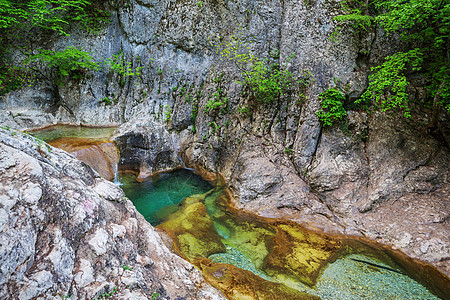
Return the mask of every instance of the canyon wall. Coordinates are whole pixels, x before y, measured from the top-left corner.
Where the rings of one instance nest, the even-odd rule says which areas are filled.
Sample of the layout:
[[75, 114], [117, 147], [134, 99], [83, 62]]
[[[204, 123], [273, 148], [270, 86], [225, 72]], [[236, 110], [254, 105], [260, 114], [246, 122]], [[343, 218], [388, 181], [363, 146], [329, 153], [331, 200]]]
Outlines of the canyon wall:
[[[361, 39], [351, 31], [345, 32], [335, 42], [329, 39], [336, 26], [332, 18], [341, 12], [336, 1], [268, 1], [246, 0], [171, 1], [133, 0], [115, 8], [111, 6], [111, 22], [101, 34], [89, 34], [75, 30], [68, 36], [46, 41], [48, 47], [59, 50], [72, 45], [93, 53], [96, 60], [102, 61], [122, 52], [124, 59], [136, 68], [141, 67], [141, 75], [122, 78], [107, 66], [77, 82], [69, 81], [57, 88], [43, 81], [0, 97], [0, 118], [2, 125], [20, 129], [60, 122], [105, 125], [129, 123], [128, 127], [147, 126], [147, 134], [164, 126], [169, 147], [181, 155], [185, 164], [209, 174], [218, 172], [225, 177], [234, 195], [236, 206], [261, 215], [295, 220], [308, 227], [333, 232], [364, 236], [399, 248], [414, 257], [431, 263], [450, 275], [449, 206], [449, 172], [450, 154], [443, 141], [438, 141], [423, 130], [395, 115], [348, 111], [348, 128], [323, 128], [316, 115], [320, 105], [318, 95], [339, 80], [342, 86], [348, 86], [348, 102], [356, 99], [366, 89], [369, 69], [402, 45], [394, 38], [388, 38], [378, 30]], [[231, 35], [237, 35], [261, 58], [269, 58], [276, 52], [276, 61], [285, 62], [294, 54], [288, 65], [290, 70], [299, 77], [308, 70], [313, 80], [300, 95], [274, 104], [261, 104], [249, 114], [240, 113], [240, 109], [252, 105], [243, 92], [237, 66], [219, 56], [216, 45], [229, 39]], [[207, 110], [207, 103], [220, 91], [229, 101], [225, 112]], [[118, 138], [119, 147], [127, 148], [127, 140]], [[152, 148], [142, 156], [151, 157]], [[104, 102], [105, 97], [111, 100], [111, 105]]]

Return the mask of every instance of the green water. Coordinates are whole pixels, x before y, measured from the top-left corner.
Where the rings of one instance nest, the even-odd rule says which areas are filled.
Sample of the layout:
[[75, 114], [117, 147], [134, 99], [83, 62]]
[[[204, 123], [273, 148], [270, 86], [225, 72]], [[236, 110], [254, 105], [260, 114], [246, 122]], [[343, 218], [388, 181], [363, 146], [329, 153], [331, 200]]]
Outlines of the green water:
[[105, 139], [109, 139], [117, 128], [118, 127], [88, 127], [82, 126], [60, 125], [54, 125], [41, 130], [35, 131], [28, 131], [29, 134], [46, 142], [50, 142], [59, 138], [88, 138]]
[[318, 296], [324, 300], [334, 300], [385, 299], [439, 299], [423, 286], [406, 275], [397, 273], [386, 269], [375, 267], [359, 261], [364, 261], [391, 268], [393, 267], [372, 258], [359, 254], [352, 254], [339, 259], [327, 266], [314, 287], [296, 282], [283, 282], [270, 277], [262, 271], [255, 268], [252, 260], [235, 248], [227, 247], [227, 253], [222, 253], [214, 254], [209, 257], [213, 262], [232, 264], [240, 268], [250, 271], [268, 281], [284, 283], [290, 287], [309, 294]]
[[360, 262], [365, 261], [375, 263], [387, 267], [392, 267], [379, 261], [360, 254], [353, 254], [337, 260], [326, 268], [316, 285], [316, 293], [323, 299], [404, 299], [439, 299], [424, 287], [409, 277], [402, 274]]
[[[313, 287], [287, 277], [279, 276], [272, 276], [263, 270], [261, 266], [267, 251], [264, 247], [264, 243], [256, 242], [262, 235], [269, 239], [273, 232], [262, 225], [248, 220], [243, 220], [235, 216], [231, 216], [216, 203], [217, 193], [208, 193], [204, 202], [206, 206], [217, 233], [222, 237], [222, 241], [226, 248], [226, 253], [216, 253], [207, 257], [214, 262], [231, 264], [237, 267], [251, 272], [268, 281], [281, 283], [299, 291], [318, 296], [322, 299], [340, 299], [344, 300], [371, 299], [439, 299], [423, 286], [404, 274], [383, 268], [379, 266], [397, 270], [401, 269], [397, 266], [363, 254], [351, 254], [343, 256], [327, 266], [323, 271]], [[167, 174], [163, 174], [152, 180], [142, 183], [135, 182], [133, 177], [122, 177], [122, 187], [127, 195], [146, 219], [154, 225], [159, 224], [169, 215], [176, 210], [183, 198], [198, 193], [203, 193], [209, 190], [211, 186], [187, 170], [183, 170]]]
[[[334, 300], [383, 299], [439, 299], [425, 287], [406, 275], [387, 269], [400, 270], [401, 268], [392, 263], [388, 264], [384, 262], [362, 254], [352, 254], [343, 256], [327, 266], [317, 281], [316, 285], [312, 287], [297, 281], [292, 281], [287, 278], [282, 279], [271, 277], [255, 265], [255, 257], [260, 256], [256, 253], [248, 253], [248, 242], [240, 245], [235, 243], [233, 236], [243, 236], [248, 234], [226, 226], [221, 220], [224, 213], [211, 197], [205, 198], [205, 204], [217, 231], [223, 238], [223, 243], [226, 244], [227, 252], [210, 255], [208, 258], [217, 263], [227, 263], [251, 272], [269, 281], [282, 283], [299, 291], [318, 296], [322, 299]], [[386, 269], [374, 266], [360, 261], [367, 262], [388, 268]], [[252, 230], [259, 229], [254, 224]], [[253, 250], [258, 249], [253, 246]]]
[[132, 175], [120, 175], [121, 186], [128, 198], [132, 201], [136, 208], [151, 224], [155, 226], [161, 223], [168, 215], [177, 210], [179, 203], [185, 198], [197, 194], [202, 194], [212, 189], [212, 186], [197, 175], [188, 170], [183, 169], [169, 173], [165, 173], [157, 175], [148, 180], [141, 183], [136, 181], [136, 176]]

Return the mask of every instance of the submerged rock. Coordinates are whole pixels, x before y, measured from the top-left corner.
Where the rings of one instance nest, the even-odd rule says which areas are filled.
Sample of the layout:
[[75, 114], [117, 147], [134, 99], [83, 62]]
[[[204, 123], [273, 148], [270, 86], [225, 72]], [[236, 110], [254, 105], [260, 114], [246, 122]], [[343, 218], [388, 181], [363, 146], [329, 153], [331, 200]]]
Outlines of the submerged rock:
[[[335, 85], [335, 79], [348, 88], [349, 100], [354, 101], [366, 88], [369, 71], [399, 46], [397, 40], [382, 34], [369, 33], [362, 41], [351, 32], [340, 35], [338, 44], [328, 38], [336, 28], [334, 17], [342, 12], [335, 1], [282, 1], [211, 1], [203, 1], [197, 5], [189, 1], [145, 1], [129, 0], [126, 5], [111, 9], [111, 22], [102, 34], [88, 35], [79, 31], [46, 45], [58, 51], [68, 45], [78, 45], [101, 61], [119, 53], [135, 68], [143, 67], [141, 76], [130, 76], [122, 86], [117, 74], [107, 68], [80, 81], [71, 82], [55, 91], [44, 82], [0, 96], [0, 124], [16, 128], [40, 125], [57, 121], [96, 124], [124, 123], [116, 137], [123, 159], [120, 163], [124, 167], [130, 166], [140, 173], [140, 179], [178, 166], [177, 151], [165, 126], [180, 131], [180, 152], [188, 165], [212, 174], [221, 173], [229, 183], [237, 207], [264, 216], [293, 220], [310, 228], [363, 236], [401, 249], [411, 256], [433, 264], [449, 276], [450, 272], [450, 168], [450, 152], [443, 145], [398, 117], [390, 118], [374, 114], [369, 116], [360, 111], [348, 111], [349, 128], [344, 131], [336, 127], [323, 129], [316, 114], [320, 107], [319, 93]], [[304, 71], [311, 72], [314, 83], [307, 87], [304, 99], [297, 97], [274, 106], [251, 107], [235, 80], [239, 75], [232, 63], [221, 61], [211, 45], [216, 37], [225, 42], [231, 34], [241, 35], [244, 43], [248, 42], [257, 57], [264, 58], [279, 50], [281, 63], [294, 53], [288, 69], [298, 76]], [[220, 88], [228, 99], [228, 113], [208, 114], [207, 103]], [[243, 116], [238, 112], [244, 108], [251, 109], [251, 116]], [[101, 99], [112, 98], [115, 104], [107, 105]], [[448, 120], [442, 124], [448, 132]]]
[[[172, 246], [175, 251], [199, 268], [206, 279], [214, 286], [221, 289], [230, 299], [309, 299], [313, 295], [333, 299], [329, 290], [352, 295], [354, 299], [370, 294], [372, 298], [388, 299], [412, 288], [426, 299], [437, 299], [429, 291], [442, 298], [447, 299], [449, 279], [430, 266], [414, 260], [400, 252], [362, 238], [356, 238], [325, 234], [311, 231], [293, 222], [259, 217], [235, 209], [230, 202], [225, 189], [218, 187], [208, 193], [187, 198], [183, 202], [180, 209], [168, 217], [166, 221], [158, 226], [172, 238]], [[329, 264], [339, 263], [355, 253], [361, 255], [350, 259], [370, 266], [376, 273], [381, 268], [398, 275], [384, 274], [374, 281], [366, 271], [347, 272], [345, 268], [338, 272], [343, 272], [341, 279], [345, 284], [322, 277]], [[364, 280], [358, 285], [363, 290], [353, 291], [351, 287], [357, 278]], [[398, 282], [387, 291], [383, 289], [393, 280]], [[406, 298], [416, 293], [412, 292]]]
[[206, 206], [202, 203], [203, 197], [197, 197], [193, 196], [185, 199], [181, 205], [181, 209], [170, 215], [166, 221], [158, 226], [171, 236], [179, 253], [185, 256], [188, 260], [193, 261], [197, 258], [207, 257], [212, 254], [226, 251], [225, 247], [221, 240], [221, 238], [214, 229], [214, 225], [207, 212]]
[[230, 299], [287, 299], [310, 300], [318, 300], [320, 297], [297, 291], [282, 284], [268, 281], [263, 279], [249, 271], [243, 270], [229, 264], [220, 264], [212, 263], [208, 260], [204, 260], [199, 263], [203, 275], [213, 284], [221, 288]]
[[125, 198], [120, 188], [100, 177], [88, 166], [63, 151], [17, 132], [0, 129], [0, 237], [0, 299], [52, 299], [57, 298], [90, 299], [111, 293], [119, 299], [150, 299], [157, 292], [161, 299], [224, 299], [223, 295], [205, 282], [200, 273], [189, 263], [170, 252], [154, 229], [135, 209], [131, 202]]

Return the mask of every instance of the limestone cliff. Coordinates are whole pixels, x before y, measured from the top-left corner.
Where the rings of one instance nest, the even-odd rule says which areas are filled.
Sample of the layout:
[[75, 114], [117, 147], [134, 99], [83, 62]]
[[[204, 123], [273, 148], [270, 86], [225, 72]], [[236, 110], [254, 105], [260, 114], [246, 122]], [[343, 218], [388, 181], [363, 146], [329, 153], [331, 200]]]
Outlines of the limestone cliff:
[[[70, 36], [52, 40], [50, 47], [56, 50], [73, 44], [93, 53], [99, 61], [122, 52], [135, 68], [142, 67], [141, 76], [127, 77], [125, 82], [107, 67], [78, 82], [69, 82], [56, 90], [44, 82], [0, 97], [0, 117], [3, 126], [21, 128], [57, 122], [96, 124], [119, 124], [130, 122], [126, 126], [145, 125], [149, 121], [164, 125], [167, 134], [172, 133], [170, 151], [177, 150], [187, 165], [212, 173], [220, 172], [229, 183], [238, 207], [264, 215], [291, 219], [322, 230], [365, 236], [400, 248], [410, 255], [435, 265], [450, 275], [449, 172], [450, 152], [443, 144], [407, 122], [399, 122], [398, 117], [375, 114], [370, 116], [358, 111], [349, 111], [349, 132], [336, 128], [323, 130], [316, 115], [319, 105], [318, 94], [333, 84], [333, 78], [340, 79], [344, 86], [349, 85], [349, 99], [357, 98], [366, 89], [369, 67], [401, 45], [394, 39], [389, 40], [378, 31], [361, 41], [351, 33], [342, 35], [338, 43], [328, 39], [335, 27], [332, 17], [340, 13], [336, 2], [323, 0], [311, 1], [210, 0], [204, 1], [188, 0], [130, 0], [127, 5], [111, 6], [111, 22], [101, 35], [90, 35], [76, 31]], [[268, 57], [276, 49], [279, 53], [279, 61], [284, 61], [292, 54], [296, 54], [288, 66], [299, 77], [303, 70], [311, 72], [314, 81], [306, 90], [304, 99], [297, 98], [272, 106], [264, 105], [254, 110], [251, 116], [239, 113], [239, 108], [248, 104], [240, 85], [234, 81], [239, 78], [235, 65], [222, 61], [210, 41], [225, 39], [238, 32], [260, 58]], [[206, 103], [221, 88], [229, 100], [229, 113], [207, 113]], [[153, 150], [148, 147], [144, 152], [141, 165], [148, 171], [152, 165], [148, 160]], [[119, 135], [118, 142], [124, 151], [132, 145]], [[140, 129], [134, 136], [149, 142]], [[107, 97], [115, 103], [109, 106], [100, 100]]]

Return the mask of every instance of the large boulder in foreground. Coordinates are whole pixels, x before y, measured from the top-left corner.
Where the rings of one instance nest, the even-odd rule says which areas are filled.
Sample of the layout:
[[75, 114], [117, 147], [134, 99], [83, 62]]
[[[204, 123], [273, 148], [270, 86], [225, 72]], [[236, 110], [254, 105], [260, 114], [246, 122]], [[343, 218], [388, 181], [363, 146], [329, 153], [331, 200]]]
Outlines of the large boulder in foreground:
[[0, 299], [58, 299], [67, 297], [71, 299], [90, 299], [111, 293], [118, 299], [152, 299], [152, 295], [160, 295], [158, 299], [223, 299], [223, 295], [205, 282], [201, 275], [192, 265], [170, 252], [154, 229], [135, 209], [131, 202], [125, 198], [120, 188], [101, 178], [86, 165], [65, 152], [17, 132], [0, 129]]

